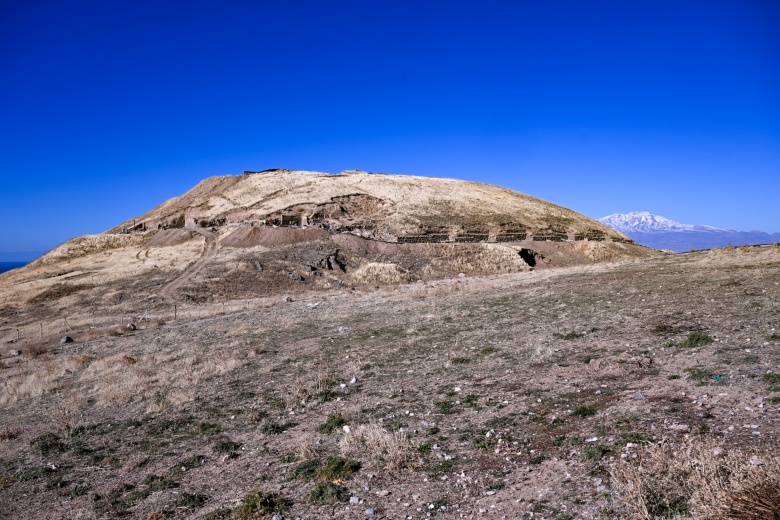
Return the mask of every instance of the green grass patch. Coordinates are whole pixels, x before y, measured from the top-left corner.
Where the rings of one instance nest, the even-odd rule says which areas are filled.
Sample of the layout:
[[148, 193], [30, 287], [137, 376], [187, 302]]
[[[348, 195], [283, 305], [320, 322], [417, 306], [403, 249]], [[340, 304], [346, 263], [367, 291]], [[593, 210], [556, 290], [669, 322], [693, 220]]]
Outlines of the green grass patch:
[[557, 339], [568, 340], [572, 340], [583, 337], [586, 334], [573, 331], [571, 331], [564, 334], [556, 333], [552, 335]]
[[703, 346], [711, 343], [715, 340], [707, 334], [699, 331], [695, 331], [690, 333], [684, 341], [682, 342], [681, 347], [686, 348], [693, 348]]
[[193, 469], [200, 466], [204, 464], [207, 458], [202, 455], [193, 455], [186, 458], [177, 464], [171, 467], [171, 472], [175, 473], [181, 471], [185, 471]]
[[592, 406], [583, 405], [578, 407], [571, 412], [571, 416], [586, 417], [596, 415], [597, 411], [596, 407]]
[[454, 404], [449, 401], [436, 401], [434, 404], [438, 413], [444, 414], [448, 414], [453, 413], [454, 409]]
[[38, 448], [42, 456], [47, 456], [53, 453], [62, 453], [68, 450], [69, 446], [57, 434], [52, 432], [48, 432], [38, 437], [31, 441], [31, 445], [32, 445]]
[[289, 429], [297, 425], [291, 422], [282, 423], [278, 423], [272, 420], [267, 420], [261, 428], [261, 432], [265, 434], [272, 435], [276, 435], [280, 434]]
[[207, 502], [210, 497], [204, 494], [198, 494], [182, 493], [176, 500], [174, 503], [175, 507], [179, 508], [192, 509], [196, 509], [201, 507]]
[[268, 492], [254, 491], [245, 497], [242, 502], [233, 512], [234, 516], [240, 519], [253, 519], [261, 516], [280, 512], [285, 510], [292, 505], [291, 501], [276, 493]]
[[601, 445], [587, 446], [583, 451], [585, 458], [592, 461], [599, 461], [608, 453], [612, 451], [608, 446]]
[[323, 482], [318, 482], [314, 489], [308, 494], [308, 500], [313, 503], [319, 505], [333, 505], [340, 502], [347, 502], [349, 499], [349, 491], [343, 486], [330, 481], [325, 481]]
[[146, 477], [144, 483], [151, 492], [159, 491], [179, 487], [178, 483], [166, 477], [151, 474]]
[[346, 424], [346, 420], [341, 413], [336, 412], [329, 415], [324, 423], [318, 425], [317, 430], [318, 432], [327, 434], [332, 433]]
[[214, 444], [212, 448], [216, 453], [225, 454], [233, 454], [240, 448], [241, 444], [235, 442], [230, 439], [225, 437], [225, 438], [220, 439]]
[[348, 479], [361, 468], [361, 464], [357, 461], [336, 456], [338, 457], [329, 457], [316, 472], [316, 479], [323, 481], [336, 481]]
[[762, 381], [768, 385], [768, 391], [780, 391], [780, 374], [767, 374], [762, 375]]
[[712, 379], [713, 373], [707, 370], [696, 367], [691, 367], [683, 370], [688, 374], [689, 378], [693, 381], [703, 384]]

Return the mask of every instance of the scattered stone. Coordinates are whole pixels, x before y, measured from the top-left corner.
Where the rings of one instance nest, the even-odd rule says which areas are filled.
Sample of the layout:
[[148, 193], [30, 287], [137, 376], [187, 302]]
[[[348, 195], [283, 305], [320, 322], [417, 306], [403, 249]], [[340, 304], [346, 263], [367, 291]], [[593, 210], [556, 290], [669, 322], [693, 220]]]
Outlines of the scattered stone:
[[17, 349], [13, 349], [9, 351], [9, 354], [12, 356], [19, 356], [21, 353], [21, 351]]
[[286, 296], [282, 298], [282, 302], [287, 303], [293, 302], [293, 299], [291, 297], [287, 296]]
[[70, 343], [74, 341], [72, 337], [68, 336], [63, 336], [65, 337], [61, 338], [60, 343], [63, 344]]
[[283, 519], [282, 515], [276, 514], [272, 516], [272, 520], [283, 520]]
[[128, 331], [133, 331], [137, 330], [137, 326], [133, 323], [131, 322], [126, 325], [125, 328]]
[[355, 496], [351, 496], [349, 500], [349, 503], [354, 505], [355, 504], [359, 504], [360, 500], [359, 497]]
[[319, 306], [322, 302], [321, 301], [319, 302], [309, 303], [305, 305], [308, 307], [308, 308], [313, 309]]
[[384, 497], [390, 494], [390, 491], [385, 489], [378, 491], [376, 494], [381, 497]]
[[370, 516], [375, 514], [376, 512], [374, 508], [368, 508], [365, 510], [365, 514]]

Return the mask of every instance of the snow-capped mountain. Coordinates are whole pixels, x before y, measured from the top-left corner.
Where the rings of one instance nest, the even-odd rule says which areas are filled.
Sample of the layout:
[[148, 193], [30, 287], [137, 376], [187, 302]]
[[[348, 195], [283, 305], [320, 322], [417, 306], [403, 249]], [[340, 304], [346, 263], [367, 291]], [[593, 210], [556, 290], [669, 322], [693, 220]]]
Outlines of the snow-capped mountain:
[[764, 244], [780, 241], [780, 233], [771, 234], [759, 231], [742, 232], [717, 228], [711, 226], [683, 224], [648, 212], [632, 212], [625, 214], [614, 214], [597, 220], [602, 223], [625, 234], [637, 243], [653, 248], [681, 252], [689, 251], [693, 249], [709, 249], [715, 247]]
[[730, 231], [709, 226], [684, 224], [675, 221], [661, 216], [652, 214], [646, 211], [641, 212], [632, 212], [624, 214], [613, 214], [597, 220], [602, 223], [624, 233], [632, 233], [636, 232], [645, 233], [692, 231], [717, 232]]

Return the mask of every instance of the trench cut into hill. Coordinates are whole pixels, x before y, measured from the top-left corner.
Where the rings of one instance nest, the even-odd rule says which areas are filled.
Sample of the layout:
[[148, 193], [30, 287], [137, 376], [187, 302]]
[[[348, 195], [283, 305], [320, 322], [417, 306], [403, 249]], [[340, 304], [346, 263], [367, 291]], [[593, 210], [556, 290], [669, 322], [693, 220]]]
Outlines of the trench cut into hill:
[[[333, 232], [349, 232], [368, 239], [399, 243], [461, 243], [534, 241], [600, 241], [631, 242], [628, 238], [606, 226], [568, 209], [501, 187], [450, 179], [378, 174], [350, 171], [336, 175], [314, 172], [274, 170], [235, 176], [207, 178], [182, 196], [172, 199], [143, 215], [122, 224], [109, 232], [136, 231], [192, 227], [219, 227], [232, 225], [282, 227], [298, 229], [321, 229]], [[279, 244], [281, 233], [237, 233], [228, 243]], [[302, 241], [293, 234], [287, 234], [287, 241]]]
[[127, 287], [135, 287], [142, 298], [189, 301], [194, 303], [300, 293], [310, 290], [398, 284], [454, 277], [509, 273], [648, 257], [656, 253], [635, 244], [615, 230], [568, 209], [505, 188], [460, 180], [347, 171], [336, 175], [304, 171], [274, 170], [205, 179], [187, 192], [104, 233], [74, 238], [22, 270], [25, 282], [16, 288], [38, 298], [69, 288], [67, 298], [50, 300], [63, 307], [78, 301], [120, 302], [129, 295]]

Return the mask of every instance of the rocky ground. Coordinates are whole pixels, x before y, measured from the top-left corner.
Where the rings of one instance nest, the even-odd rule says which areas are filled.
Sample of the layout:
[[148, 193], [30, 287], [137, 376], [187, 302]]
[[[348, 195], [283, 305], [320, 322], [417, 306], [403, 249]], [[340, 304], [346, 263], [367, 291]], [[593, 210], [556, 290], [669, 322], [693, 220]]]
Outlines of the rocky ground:
[[[3, 331], [0, 407], [0, 517], [5, 518], [404, 518], [702, 518], [720, 513], [732, 518], [772, 518], [765, 512], [780, 506], [778, 435], [780, 431], [780, 247], [717, 250], [623, 262], [480, 277], [469, 276], [375, 288], [314, 290], [260, 298], [184, 304], [153, 307], [127, 289], [120, 322], [96, 305], [65, 329], [36, 336], [35, 306], [55, 305], [57, 294], [26, 307], [6, 303], [2, 309]], [[59, 343], [66, 333], [74, 342]]]

